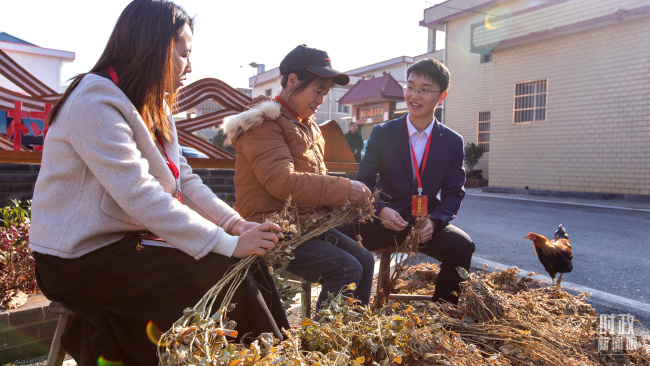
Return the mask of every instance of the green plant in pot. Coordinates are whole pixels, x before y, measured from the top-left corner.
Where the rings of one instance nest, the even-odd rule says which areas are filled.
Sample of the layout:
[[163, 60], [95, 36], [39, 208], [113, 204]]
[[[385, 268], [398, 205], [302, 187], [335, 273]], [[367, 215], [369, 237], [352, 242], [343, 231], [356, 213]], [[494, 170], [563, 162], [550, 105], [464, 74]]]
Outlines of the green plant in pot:
[[472, 142], [473, 143], [467, 143], [464, 148], [465, 152], [465, 158], [464, 160], [469, 169], [467, 176], [479, 179], [482, 178], [482, 170], [474, 170], [474, 166], [476, 166], [483, 155], [484, 151], [482, 147]]

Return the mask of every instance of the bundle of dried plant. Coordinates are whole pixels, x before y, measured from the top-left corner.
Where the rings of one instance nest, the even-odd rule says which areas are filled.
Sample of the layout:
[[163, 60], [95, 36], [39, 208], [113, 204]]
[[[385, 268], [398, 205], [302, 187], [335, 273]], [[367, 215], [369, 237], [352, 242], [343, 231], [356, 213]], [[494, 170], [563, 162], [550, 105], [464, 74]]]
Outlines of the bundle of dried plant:
[[420, 241], [419, 230], [423, 229], [429, 219], [429, 215], [416, 218], [415, 225], [411, 227], [409, 233], [403, 243], [399, 244], [397, 242], [395, 250], [391, 255], [391, 262], [395, 263], [392, 272], [390, 267], [385, 270], [390, 272], [388, 279], [382, 285], [374, 299], [370, 309], [375, 310], [382, 308], [385, 304], [390, 294], [393, 290], [397, 281], [402, 275], [414, 262], [418, 256], [418, 249]]
[[367, 203], [351, 204], [341, 210], [336, 210], [328, 213], [317, 218], [313, 218], [309, 216], [300, 225], [298, 222], [298, 215], [296, 206], [291, 204], [291, 198], [288, 199], [282, 212], [271, 215], [267, 220], [274, 222], [281, 226], [283, 230], [280, 234], [278, 243], [264, 255], [264, 259], [269, 266], [271, 273], [284, 270], [293, 259], [295, 249], [303, 243], [311, 239], [322, 235], [329, 230], [352, 221], [363, 223], [374, 220], [376, 210], [374, 206], [375, 201], [379, 195], [379, 191], [376, 191]]
[[[211, 362], [215, 353], [228, 345], [228, 337], [237, 337], [236, 324], [228, 319], [227, 315], [233, 294], [243, 281], [258, 256], [248, 256], [230, 268], [223, 278], [214, 285], [193, 308], [186, 309], [182, 317], [173, 324], [171, 328], [160, 337], [158, 344], [158, 353], [161, 363], [166, 365], [183, 364], [195, 364], [201, 362]], [[293, 252], [299, 245], [340, 225], [355, 220], [363, 222], [373, 219], [375, 212], [374, 201], [380, 192], [375, 192], [367, 203], [350, 204], [341, 210], [333, 211], [316, 219], [304, 223], [302, 227], [293, 223], [298, 221], [297, 209], [291, 202], [291, 198], [288, 199], [282, 212], [271, 216], [268, 220], [278, 223], [282, 230], [278, 235], [278, 243], [263, 256], [269, 265], [269, 271], [272, 275], [275, 269], [284, 269], [293, 258]], [[212, 311], [215, 301], [221, 296], [222, 300], [216, 312]]]

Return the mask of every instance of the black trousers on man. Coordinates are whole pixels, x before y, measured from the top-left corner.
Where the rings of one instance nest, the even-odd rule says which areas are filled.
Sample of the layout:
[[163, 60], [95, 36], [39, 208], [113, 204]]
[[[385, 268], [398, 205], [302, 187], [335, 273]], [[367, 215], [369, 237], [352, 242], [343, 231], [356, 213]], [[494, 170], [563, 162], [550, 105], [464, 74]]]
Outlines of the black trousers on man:
[[[419, 245], [419, 252], [439, 260], [441, 264], [432, 300], [436, 301], [443, 300], [454, 304], [458, 304], [458, 294], [460, 294], [460, 286], [461, 278], [455, 268], [460, 267], [469, 270], [475, 246], [470, 237], [462, 230], [450, 224], [443, 224], [436, 228], [430, 240]], [[411, 227], [409, 226], [400, 232], [384, 228], [379, 222], [364, 224], [347, 224], [339, 229], [349, 236], [356, 239], [357, 234], [362, 235], [362, 243], [368, 250], [372, 251], [389, 248], [394, 248], [403, 243]]]

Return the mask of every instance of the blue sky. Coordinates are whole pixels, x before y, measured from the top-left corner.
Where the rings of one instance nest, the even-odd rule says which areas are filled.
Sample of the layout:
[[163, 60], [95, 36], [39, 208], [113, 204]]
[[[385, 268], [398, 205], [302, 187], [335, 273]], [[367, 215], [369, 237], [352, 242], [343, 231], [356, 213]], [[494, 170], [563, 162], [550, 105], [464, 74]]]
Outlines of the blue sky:
[[[206, 77], [216, 77], [235, 87], [248, 87], [248, 78], [255, 72], [248, 64], [252, 62], [263, 63], [269, 69], [278, 66], [285, 54], [301, 43], [327, 51], [335, 68], [344, 71], [400, 56], [413, 56], [425, 53], [427, 44], [427, 29], [418, 25], [425, 9], [441, 2], [440, 0], [377, 0], [333, 0], [322, 2], [299, 0], [257, 0], [241, 1], [179, 0], [175, 2], [185, 8], [188, 13], [195, 16], [196, 23], [191, 60], [194, 72], [188, 77], [190, 82]], [[95, 1], [89, 0], [24, 0], [20, 1], [3, 1], [0, 30], [42, 47], [75, 52], [76, 58], [73, 64], [65, 66], [62, 72], [65, 79], [88, 70], [100, 56], [114, 24], [122, 10], [131, 1], [125, 0]]]

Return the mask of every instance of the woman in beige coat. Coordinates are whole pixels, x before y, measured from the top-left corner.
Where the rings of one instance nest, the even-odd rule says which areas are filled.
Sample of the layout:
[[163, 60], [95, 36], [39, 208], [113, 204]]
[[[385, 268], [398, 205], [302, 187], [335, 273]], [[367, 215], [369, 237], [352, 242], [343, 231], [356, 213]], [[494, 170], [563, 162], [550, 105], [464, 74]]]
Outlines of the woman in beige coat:
[[[248, 222], [221, 200], [193, 174], [185, 159], [180, 155], [175, 126], [164, 105], [169, 105], [191, 69], [189, 58], [192, 46], [192, 20], [183, 9], [166, 0], [135, 0], [127, 6], [118, 20], [102, 56], [89, 73], [77, 76], [52, 112], [52, 124], [46, 139], [41, 168], [33, 198], [30, 246], [34, 253], [39, 287], [49, 299], [59, 301], [77, 315], [64, 334], [62, 341], [66, 349], [80, 365], [97, 365], [100, 359], [127, 365], [157, 365], [156, 340], [147, 338], [147, 327], [166, 330], [205, 294], [238, 259], [253, 254], [264, 254], [276, 241], [277, 224]], [[281, 339], [281, 327], [289, 327], [278, 295], [263, 263], [258, 263], [233, 297], [235, 308], [226, 315], [236, 321], [238, 334], [271, 332]]]
[[[281, 211], [287, 198], [291, 197], [293, 203], [297, 204], [301, 220], [306, 216], [317, 216], [321, 212], [345, 205], [347, 201], [354, 202], [368, 200], [370, 192], [363, 184], [346, 178], [327, 175], [327, 170], [323, 159], [325, 146], [321, 131], [314, 121], [314, 115], [334, 83], [345, 86], [349, 81], [349, 77], [331, 68], [331, 64], [326, 52], [302, 45], [297, 47], [286, 56], [280, 65], [282, 91], [273, 99], [264, 96], [254, 99], [245, 112], [226, 119], [224, 126], [226, 142], [236, 146], [237, 156], [235, 171], [236, 206], [241, 215], [248, 220], [263, 222], [264, 218], [272, 213]], [[318, 306], [326, 299], [329, 293], [337, 294], [351, 283], [356, 283], [356, 289], [346, 292], [366, 305], [369, 300], [375, 261], [371, 254], [353, 240], [335, 230], [331, 230], [321, 236], [308, 241], [297, 248], [287, 270], [309, 281], [322, 284], [322, 290], [317, 302]]]

